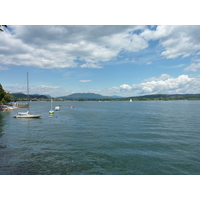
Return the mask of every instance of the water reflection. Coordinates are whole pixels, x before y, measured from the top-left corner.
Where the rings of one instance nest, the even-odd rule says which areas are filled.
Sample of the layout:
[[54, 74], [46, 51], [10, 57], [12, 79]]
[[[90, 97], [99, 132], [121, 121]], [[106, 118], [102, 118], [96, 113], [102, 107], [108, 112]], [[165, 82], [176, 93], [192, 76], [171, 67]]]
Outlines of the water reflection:
[[5, 124], [4, 113], [1, 113], [0, 111], [0, 138], [3, 134], [3, 128]]
[[5, 121], [4, 113], [0, 112], [0, 149], [7, 147], [3, 144], [2, 145], [1, 138], [2, 137], [4, 133], [4, 129]]

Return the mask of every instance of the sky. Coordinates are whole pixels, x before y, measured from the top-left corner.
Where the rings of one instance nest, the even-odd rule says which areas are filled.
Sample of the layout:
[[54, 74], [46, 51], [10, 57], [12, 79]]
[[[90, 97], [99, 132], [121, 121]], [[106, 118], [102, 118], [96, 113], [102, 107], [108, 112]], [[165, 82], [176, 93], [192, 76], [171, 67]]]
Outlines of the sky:
[[200, 25], [54, 25], [9, 25], [9, 27], [0, 33], [0, 82], [5, 90], [13, 93], [20, 92], [26, 93], [26, 74], [29, 73], [30, 94], [44, 94], [54, 96], [52, 97], [65, 96], [74, 93], [94, 93], [109, 96], [115, 95], [125, 97], [153, 94], [173, 94], [200, 93]]

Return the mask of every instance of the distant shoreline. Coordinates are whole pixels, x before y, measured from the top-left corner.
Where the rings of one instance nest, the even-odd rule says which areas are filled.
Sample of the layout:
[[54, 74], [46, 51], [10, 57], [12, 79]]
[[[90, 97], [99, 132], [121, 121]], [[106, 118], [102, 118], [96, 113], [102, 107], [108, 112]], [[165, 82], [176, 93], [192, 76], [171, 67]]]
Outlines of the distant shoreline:
[[[53, 101], [130, 101], [130, 99], [133, 101], [143, 101], [162, 100], [166, 101], [173, 100], [200, 100], [200, 94], [155, 94], [139, 96], [122, 97], [118, 96], [105, 96], [93, 93], [75, 93], [67, 96], [53, 97], [52, 96]], [[50, 96], [40, 95], [29, 95], [30, 102], [31, 101], [50, 101], [51, 99], [51, 97]], [[13, 103], [14, 101], [17, 102], [26, 101], [27, 103], [27, 96], [24, 94], [15, 94], [14, 92], [12, 99]]]
[[[131, 102], [138, 101], [196, 101], [200, 100], [200, 98], [123, 98], [121, 99], [117, 98], [119, 99], [61, 99], [63, 100], [59, 99], [59, 100], [54, 99], [54, 101], [95, 101], [100, 102], [117, 101], [125, 101], [130, 102], [130, 99], [131, 99]], [[19, 102], [4, 104], [1, 103], [0, 106], [0, 112], [9, 111], [21, 108], [26, 108], [28, 107], [28, 103], [18, 103], [23, 101], [19, 101]], [[41, 100], [37, 99], [39, 100], [33, 100], [31, 101], [43, 102], [47, 102], [50, 100]]]

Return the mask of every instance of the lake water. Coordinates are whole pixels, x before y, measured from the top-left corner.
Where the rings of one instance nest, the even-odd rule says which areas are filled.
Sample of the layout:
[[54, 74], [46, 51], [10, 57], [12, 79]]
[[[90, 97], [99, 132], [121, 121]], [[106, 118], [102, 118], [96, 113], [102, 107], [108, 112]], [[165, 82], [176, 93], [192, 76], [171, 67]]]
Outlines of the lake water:
[[[31, 102], [31, 109], [36, 113], [44, 115], [39, 119], [18, 119], [11, 116], [18, 111], [27, 110], [23, 109], [0, 113], [0, 175], [20, 174], [27, 175], [89, 175], [173, 175], [179, 174], [200, 175], [200, 111], [200, 101], [150, 101], [116, 102], [72, 102], [66, 101], [64, 102], [53, 102], [54, 106], [61, 105], [61, 109], [50, 118], [48, 112], [50, 109], [50, 102]], [[75, 106], [75, 108], [69, 108], [69, 106]]]

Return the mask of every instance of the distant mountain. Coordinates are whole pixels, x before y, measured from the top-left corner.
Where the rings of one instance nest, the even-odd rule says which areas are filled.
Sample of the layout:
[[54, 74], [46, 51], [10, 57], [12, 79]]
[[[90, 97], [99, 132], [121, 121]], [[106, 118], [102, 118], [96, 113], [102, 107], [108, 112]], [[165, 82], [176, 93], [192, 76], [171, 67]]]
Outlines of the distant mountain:
[[166, 97], [170, 97], [170, 95], [164, 94], [154, 94], [150, 95], [145, 95], [141, 96], [129, 97], [130, 98], [157, 98]]
[[115, 99], [120, 98], [127, 98], [125, 97], [118, 96], [116, 95], [112, 95], [114, 96], [110, 96], [110, 98], [117, 98]]
[[[18, 93], [12, 93], [13, 98], [16, 99], [27, 99], [27, 94], [21, 93], [22, 92]], [[28, 96], [30, 97], [28, 98], [32, 99], [36, 98], [37, 99], [48, 99], [49, 97], [45, 95], [33, 94]]]
[[99, 94], [91, 93], [73, 93], [75, 94], [70, 94], [72, 95], [58, 97], [58, 98], [65, 99], [74, 99], [72, 100], [79, 99], [89, 99], [87, 100], [101, 99], [112, 98], [108, 96], [103, 96]]
[[[78, 100], [98, 100], [105, 99], [113, 101], [117, 100], [118, 101], [126, 101], [130, 99], [135, 100], [172, 100], [187, 99], [196, 100], [194, 99], [200, 100], [200, 94], [155, 94], [139, 96], [126, 97], [114, 96], [104, 96], [99, 94], [91, 93], [75, 93], [67, 96], [63, 96], [57, 97], [54, 99], [59, 99]], [[12, 93], [13, 99], [16, 100], [27, 100], [27, 94], [24, 94], [20, 92], [21, 93]], [[30, 96], [29, 94], [30, 99], [34, 100], [35, 99], [48, 99], [52, 98], [48, 95], [31, 94]]]
[[25, 94], [21, 92], [17, 92], [19, 93], [11, 93], [14, 94]]
[[160, 99], [178, 99], [185, 98], [189, 99], [196, 98], [200, 98], [200, 94], [157, 94], [147, 95], [139, 96], [129, 97], [111, 96], [104, 96], [99, 94], [91, 93], [76, 93], [66, 96], [57, 97], [57, 98], [66, 99], [76, 100], [80, 99], [87, 100], [94, 100], [105, 99], [116, 100], [114, 99], [123, 100], [129, 100], [130, 98], [134, 100], [150, 100], [155, 99], [153, 100]]

